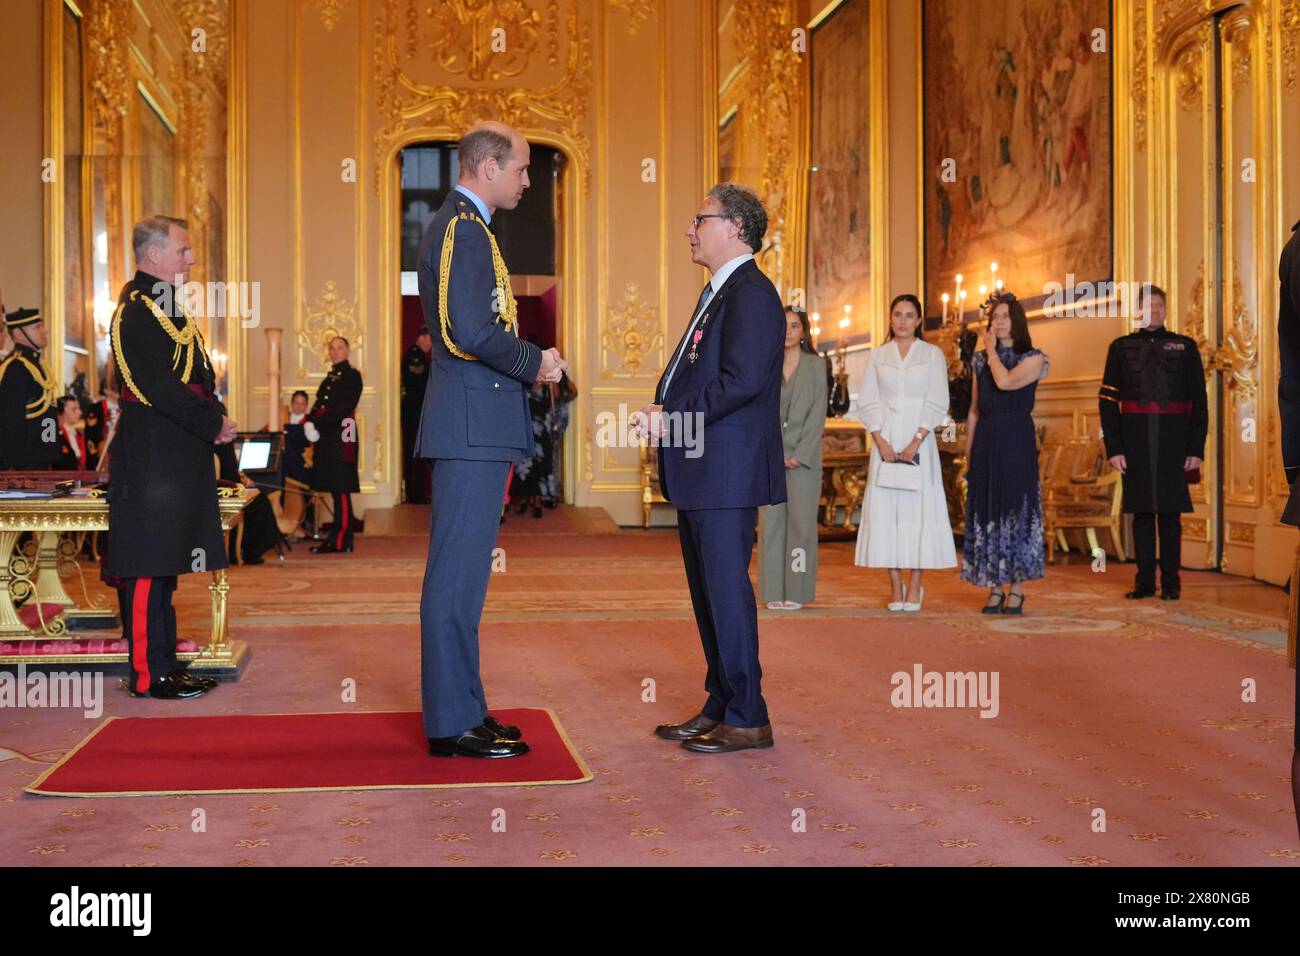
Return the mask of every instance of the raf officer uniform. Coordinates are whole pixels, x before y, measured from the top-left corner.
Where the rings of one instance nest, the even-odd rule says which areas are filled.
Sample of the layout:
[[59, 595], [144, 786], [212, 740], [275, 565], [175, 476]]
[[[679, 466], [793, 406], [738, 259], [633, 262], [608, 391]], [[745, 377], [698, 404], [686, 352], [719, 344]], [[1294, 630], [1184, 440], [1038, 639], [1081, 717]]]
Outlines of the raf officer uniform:
[[358, 461], [358, 440], [355, 411], [361, 397], [363, 384], [361, 374], [345, 359], [333, 366], [318, 388], [316, 399], [306, 418], [320, 434], [313, 454], [312, 489], [329, 492], [333, 495], [334, 528], [324, 543], [312, 549], [316, 553], [352, 552], [355, 521], [350, 494], [359, 492]]
[[421, 601], [423, 719], [432, 754], [467, 753], [480, 756], [513, 756], [527, 751], [517, 729], [502, 725], [489, 715], [479, 672], [478, 627], [487, 591], [505, 481], [514, 463], [533, 450], [532, 430], [524, 384], [536, 380], [543, 359], [539, 348], [517, 337], [516, 306], [506, 269], [493, 235], [487, 206], [465, 186], [458, 184], [435, 215], [421, 243], [418, 270], [420, 298], [433, 343], [429, 376], [414, 454], [431, 462], [431, 513], [430, 544]]
[[26, 340], [20, 330], [43, 320], [37, 309], [20, 309], [6, 315], [6, 326], [15, 347], [0, 364], [0, 470], [49, 470], [59, 457], [53, 376], [42, 360], [41, 353]]
[[216, 685], [214, 681], [189, 675], [176, 658], [177, 629], [172, 597], [180, 574], [228, 567], [217, 501], [213, 442], [222, 429], [223, 415], [214, 401], [215, 377], [198, 325], [181, 306], [177, 289], [141, 270], [123, 287], [111, 331], [121, 409], [110, 465], [108, 552], [104, 564], [104, 578], [118, 589], [124, 637], [128, 647], [131, 695], [170, 698], [195, 696]]
[[1099, 395], [1099, 411], [1107, 457], [1125, 455], [1126, 467], [1122, 480], [1124, 513], [1132, 514], [1137, 570], [1135, 588], [1126, 596], [1140, 598], [1155, 594], [1156, 534], [1158, 525], [1162, 598], [1173, 600], [1180, 595], [1181, 514], [1193, 511], [1184, 464], [1187, 457], [1203, 459], [1208, 425], [1207, 398], [1203, 365], [1195, 340], [1172, 332], [1163, 326], [1139, 330], [1116, 340], [1110, 345]]

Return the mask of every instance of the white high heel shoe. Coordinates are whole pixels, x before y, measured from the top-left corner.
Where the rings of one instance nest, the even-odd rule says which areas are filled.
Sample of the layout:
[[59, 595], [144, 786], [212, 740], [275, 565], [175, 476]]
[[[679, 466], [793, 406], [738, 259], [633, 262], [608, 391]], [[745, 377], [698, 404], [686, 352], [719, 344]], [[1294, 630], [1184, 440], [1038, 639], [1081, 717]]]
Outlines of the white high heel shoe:
[[901, 609], [905, 612], [916, 612], [922, 609], [924, 594], [924, 586], [922, 585], [919, 590], [918, 601], [914, 603], [910, 602], [905, 602], [901, 605]]
[[[893, 612], [899, 612], [903, 610], [905, 606], [904, 601], [892, 601], [887, 604], [888, 611]], [[904, 588], [904, 595], [904, 599], [906, 595], [906, 589]]]

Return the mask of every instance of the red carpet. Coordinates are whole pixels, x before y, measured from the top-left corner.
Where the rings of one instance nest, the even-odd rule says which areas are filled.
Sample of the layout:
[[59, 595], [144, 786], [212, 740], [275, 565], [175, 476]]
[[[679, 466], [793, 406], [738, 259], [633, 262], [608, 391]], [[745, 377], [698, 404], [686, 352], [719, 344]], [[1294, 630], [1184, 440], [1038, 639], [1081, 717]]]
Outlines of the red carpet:
[[503, 723], [519, 725], [532, 750], [527, 756], [507, 759], [430, 758], [419, 712], [282, 714], [278, 715], [138, 718], [107, 718], [78, 746], [26, 790], [31, 793], [61, 796], [109, 796], [511, 786], [583, 783], [593, 778], [551, 711], [534, 707], [494, 712]]

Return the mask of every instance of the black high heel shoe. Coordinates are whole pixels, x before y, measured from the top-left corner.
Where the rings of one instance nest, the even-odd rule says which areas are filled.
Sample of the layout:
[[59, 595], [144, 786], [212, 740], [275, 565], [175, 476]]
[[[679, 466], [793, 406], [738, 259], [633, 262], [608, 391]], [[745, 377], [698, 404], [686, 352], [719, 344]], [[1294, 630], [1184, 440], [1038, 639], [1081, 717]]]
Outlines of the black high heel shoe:
[[1002, 614], [1013, 615], [1018, 615], [1022, 614], [1025, 601], [1025, 596], [1023, 592], [1012, 592], [1008, 597], [1015, 597], [1019, 598], [1018, 603], [1013, 606], [1008, 602], [1002, 610]]
[[992, 615], [1001, 613], [1006, 599], [1006, 592], [999, 591], [995, 592], [990, 592], [989, 597], [991, 600], [996, 594], [997, 602], [992, 604], [986, 604], [981, 610], [981, 614]]

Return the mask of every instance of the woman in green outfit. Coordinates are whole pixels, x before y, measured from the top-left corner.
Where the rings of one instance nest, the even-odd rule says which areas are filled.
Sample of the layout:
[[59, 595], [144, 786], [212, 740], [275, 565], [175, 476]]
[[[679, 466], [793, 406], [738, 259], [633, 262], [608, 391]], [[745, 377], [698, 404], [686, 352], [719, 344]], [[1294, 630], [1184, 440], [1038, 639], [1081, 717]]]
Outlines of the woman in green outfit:
[[822, 485], [822, 440], [827, 411], [827, 382], [825, 361], [813, 350], [808, 319], [803, 311], [788, 307], [780, 405], [788, 498], [786, 503], [762, 507], [759, 555], [761, 597], [770, 610], [797, 610], [814, 599], [817, 565], [817, 517]]

